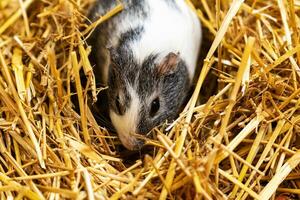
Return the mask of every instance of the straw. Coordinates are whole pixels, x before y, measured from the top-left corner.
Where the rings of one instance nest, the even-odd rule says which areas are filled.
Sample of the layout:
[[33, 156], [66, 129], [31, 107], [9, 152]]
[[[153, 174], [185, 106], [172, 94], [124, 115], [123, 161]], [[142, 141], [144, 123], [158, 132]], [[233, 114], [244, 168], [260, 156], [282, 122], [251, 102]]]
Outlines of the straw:
[[[192, 93], [182, 111], [174, 121], [163, 122], [152, 130], [152, 138], [147, 139], [146, 146], [153, 149], [132, 154], [123, 148], [116, 134], [111, 132], [111, 127], [104, 127], [102, 118], [95, 114], [99, 92], [108, 88], [97, 85], [97, 74], [89, 57], [95, 46], [85, 43], [95, 29], [125, 10], [127, 5], [119, 1], [101, 16], [97, 17], [94, 22], [87, 20], [88, 13], [94, 6], [95, 0], [77, 1], [58, 0], [48, 1], [18, 0], [0, 0], [0, 190], [0, 199], [188, 199], [278, 199], [286, 196], [297, 199], [300, 195], [299, 166], [300, 157], [298, 139], [299, 126], [300, 86], [299, 82], [300, 42], [298, 27], [300, 4], [299, 0], [230, 1], [184, 0], [203, 24], [203, 37], [200, 57]], [[211, 91], [207, 90], [213, 84], [217, 86]]]

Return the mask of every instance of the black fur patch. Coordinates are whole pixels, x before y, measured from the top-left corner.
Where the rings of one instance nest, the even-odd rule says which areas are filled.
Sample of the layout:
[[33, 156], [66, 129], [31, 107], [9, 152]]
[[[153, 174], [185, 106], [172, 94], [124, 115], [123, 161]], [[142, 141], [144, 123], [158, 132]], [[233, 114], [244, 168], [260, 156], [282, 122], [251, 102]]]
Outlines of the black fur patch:
[[117, 48], [122, 49], [128, 49], [129, 47], [129, 43], [133, 43], [132, 42], [140, 39], [141, 38], [141, 34], [144, 32], [144, 28], [142, 26], [138, 26], [134, 28], [131, 28], [125, 32], [121, 34], [119, 41], [118, 46]]
[[[118, 14], [99, 26], [93, 34], [89, 41], [92, 46], [93, 44], [92, 59], [96, 65], [95, 70], [96, 80], [100, 75], [103, 64], [110, 60], [110, 73], [108, 83], [109, 87], [107, 91], [108, 101], [109, 107], [117, 113], [116, 100], [117, 96], [122, 96], [122, 105], [126, 110], [129, 106], [132, 100], [128, 91], [128, 84], [136, 89], [141, 105], [141, 109], [138, 126], [138, 133], [147, 134], [154, 126], [158, 125], [164, 121], [173, 119], [177, 116], [182, 104], [185, 99], [189, 89], [189, 78], [187, 68], [183, 60], [180, 60], [177, 67], [173, 73], [162, 76], [158, 76], [156, 72], [156, 68], [158, 64], [158, 53], [150, 55], [139, 65], [131, 50], [129, 44], [134, 41], [139, 40], [144, 30], [142, 26], [132, 27], [121, 31], [118, 36], [114, 35], [119, 22], [129, 20], [133, 17], [142, 21], [148, 17], [149, 7], [146, 0], [123, 0], [125, 8], [122, 12]], [[98, 0], [91, 12], [90, 19], [93, 21], [117, 5], [117, 0]], [[150, 111], [153, 94], [158, 94], [160, 102], [160, 108], [154, 117], [149, 116]], [[109, 46], [110, 38], [118, 39], [116, 46]], [[175, 0], [164, 0], [171, 6], [177, 7]], [[110, 58], [103, 52], [107, 51], [107, 46], [110, 47]]]
[[[158, 125], [164, 121], [174, 119], [177, 115], [186, 97], [187, 93], [189, 89], [189, 83], [188, 72], [185, 63], [181, 60], [178, 64], [178, 66], [174, 72], [174, 73], [166, 75], [161, 77], [157, 76], [155, 68], [157, 64], [155, 61], [156, 56], [149, 56], [144, 62], [140, 73], [138, 79], [138, 94], [141, 99], [142, 105], [140, 116], [140, 121], [138, 127], [139, 133], [145, 134], [149, 132], [154, 126]], [[151, 102], [157, 97], [159, 97], [160, 103], [160, 108], [156, 115], [153, 117], [150, 116]], [[158, 95], [153, 97], [153, 99], [149, 99], [154, 93]], [[150, 102], [148, 104], [145, 102]]]

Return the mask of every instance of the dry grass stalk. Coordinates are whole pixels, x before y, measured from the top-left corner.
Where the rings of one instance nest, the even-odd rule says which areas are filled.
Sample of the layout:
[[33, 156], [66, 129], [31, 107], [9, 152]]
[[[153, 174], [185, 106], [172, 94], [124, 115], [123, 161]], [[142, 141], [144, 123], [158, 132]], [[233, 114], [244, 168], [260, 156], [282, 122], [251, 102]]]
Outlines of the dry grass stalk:
[[[205, 34], [205, 40], [213, 40], [207, 54], [192, 97], [179, 118], [165, 129], [164, 126], [155, 129], [157, 141], [149, 140], [146, 144], [155, 148], [153, 155], [142, 160], [138, 156], [136, 162], [130, 163], [123, 159], [118, 151], [119, 142], [114, 135], [98, 125], [87, 104], [87, 91], [91, 91], [91, 101], [96, 101], [98, 91], [104, 88], [96, 88], [96, 80], [88, 56], [91, 51], [85, 41], [95, 27], [122, 11], [123, 7], [122, 2], [94, 23], [87, 22], [85, 15], [94, 0], [82, 1], [56, 0], [52, 1], [14, 0], [1, 0], [0, 5], [0, 176], [0, 198], [57, 199], [126, 199], [130, 198], [149, 199], [245, 199], [249, 198], [260, 199], [274, 198], [284, 193], [289, 193], [289, 198], [300, 199], [299, 164], [299, 129], [300, 111], [299, 88], [300, 38], [298, 25], [300, 8], [300, 1], [296, 0], [213, 1], [201, 0], [186, 1], [197, 14], [209, 34]], [[199, 105], [200, 90], [206, 86], [205, 80], [210, 69], [218, 78], [218, 91], [204, 105]], [[73, 96], [78, 99], [79, 113], [75, 111], [71, 100]], [[82, 68], [88, 84], [82, 85], [79, 72]]]

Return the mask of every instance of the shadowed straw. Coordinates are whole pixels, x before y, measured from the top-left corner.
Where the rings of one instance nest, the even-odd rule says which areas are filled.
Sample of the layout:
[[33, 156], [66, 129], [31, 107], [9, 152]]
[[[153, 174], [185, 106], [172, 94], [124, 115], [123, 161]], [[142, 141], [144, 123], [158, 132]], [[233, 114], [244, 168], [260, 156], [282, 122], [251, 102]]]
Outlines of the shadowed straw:
[[[145, 143], [154, 148], [151, 156], [146, 155], [143, 160], [137, 155], [133, 161], [122, 158], [122, 152], [118, 151], [120, 144], [116, 136], [98, 125], [87, 103], [97, 101], [97, 93], [105, 88], [97, 88], [93, 67], [88, 59], [91, 49], [85, 42], [97, 26], [119, 13], [123, 8], [122, 1], [118, 1], [117, 6], [93, 23], [86, 20], [87, 12], [95, 0], [79, 1], [56, 0], [51, 1], [17, 0], [0, 0], [0, 199], [7, 199], [162, 199], [275, 199], [283, 197], [294, 199], [300, 199], [299, 164], [299, 121], [300, 89], [299, 84], [300, 42], [298, 25], [300, 10], [300, 0], [252, 0], [214, 1], [200, 0], [186, 1], [198, 16], [204, 26], [203, 55], [203, 64], [192, 96], [186, 107], [175, 122], [155, 128], [154, 133], [156, 140], [150, 140]], [[200, 104], [206, 84], [211, 84], [210, 73], [217, 77], [217, 85], [215, 93], [204, 104]], [[74, 100], [78, 103], [78, 112], [75, 111]], [[82, 76], [85, 76], [87, 84], [82, 84]]]

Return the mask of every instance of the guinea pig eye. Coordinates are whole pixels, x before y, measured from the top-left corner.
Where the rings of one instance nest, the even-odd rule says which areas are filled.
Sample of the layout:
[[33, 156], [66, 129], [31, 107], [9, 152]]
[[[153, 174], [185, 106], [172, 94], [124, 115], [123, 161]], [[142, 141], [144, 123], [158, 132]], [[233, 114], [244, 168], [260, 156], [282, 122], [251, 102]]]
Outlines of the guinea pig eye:
[[158, 97], [154, 99], [151, 104], [150, 115], [152, 117], [156, 116], [155, 115], [158, 111], [160, 107], [160, 102]]

